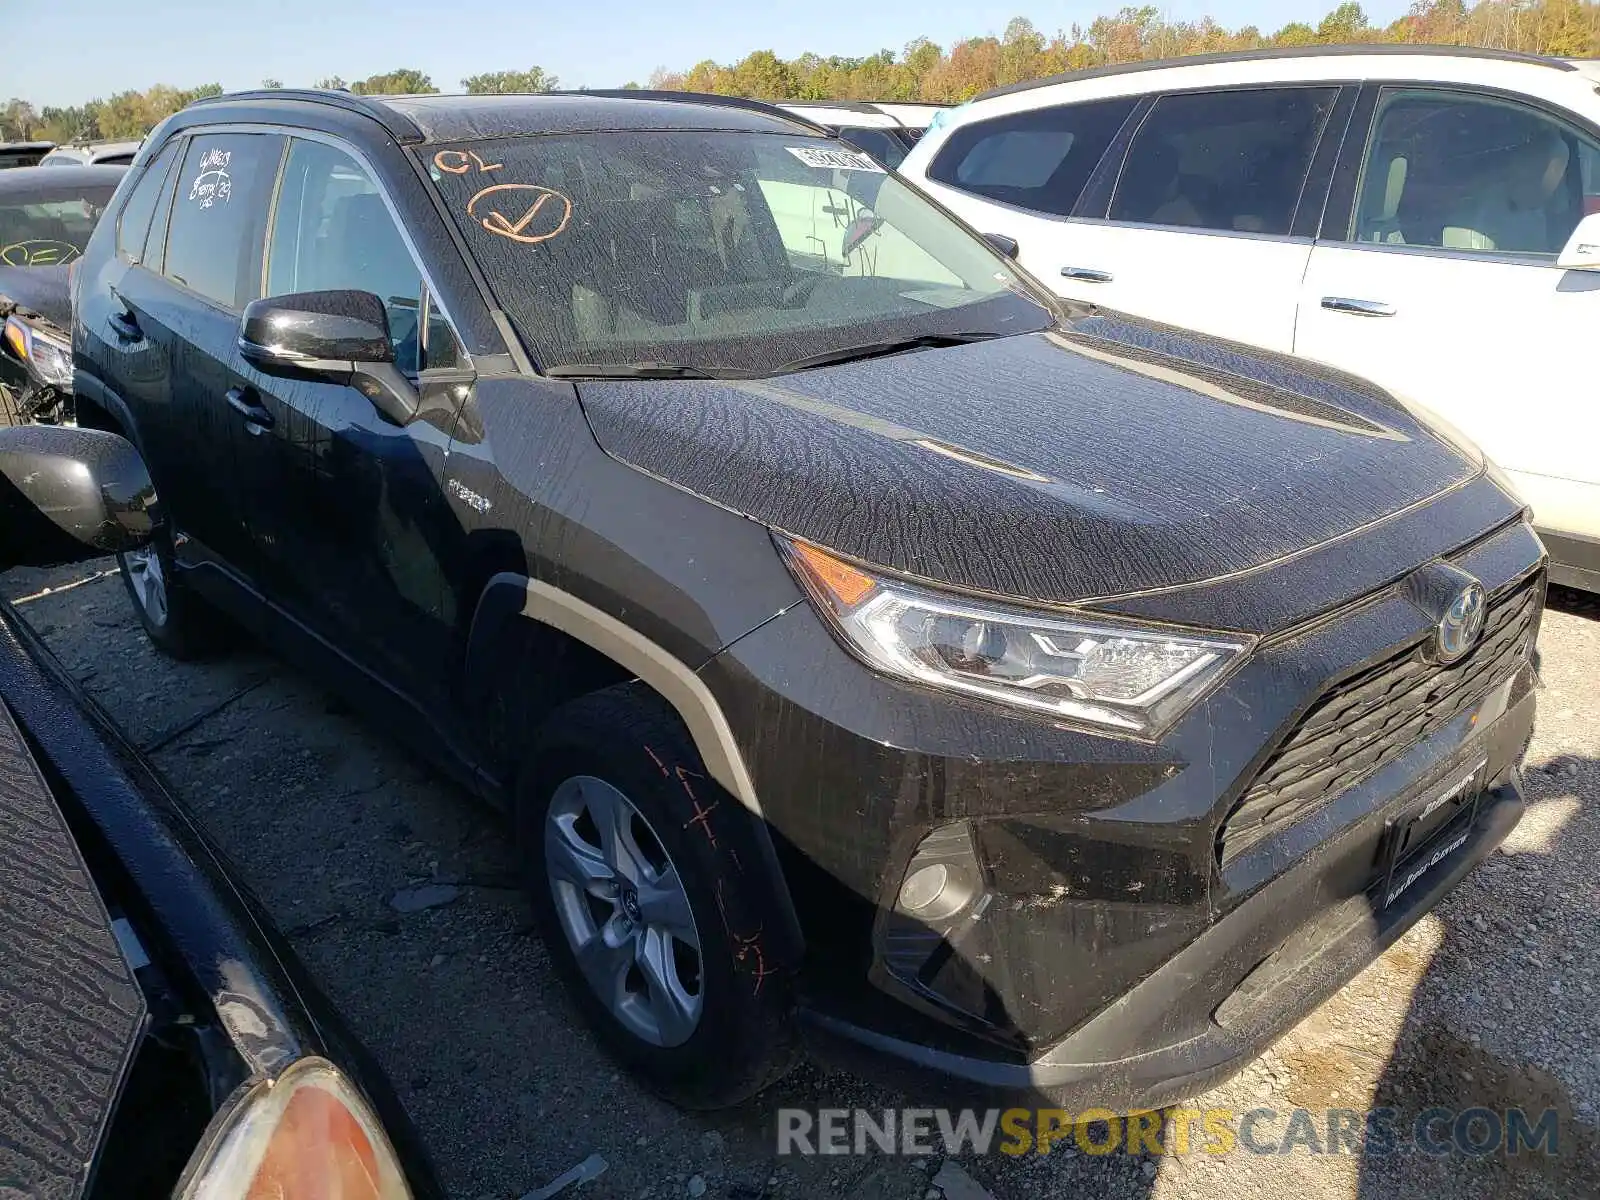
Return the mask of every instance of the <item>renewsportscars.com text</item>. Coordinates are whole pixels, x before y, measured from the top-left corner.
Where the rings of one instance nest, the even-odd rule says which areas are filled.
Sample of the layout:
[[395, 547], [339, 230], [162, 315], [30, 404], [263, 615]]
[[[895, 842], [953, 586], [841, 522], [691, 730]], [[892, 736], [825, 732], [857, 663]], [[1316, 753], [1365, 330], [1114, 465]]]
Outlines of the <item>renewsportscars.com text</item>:
[[1418, 1153], [1430, 1156], [1559, 1153], [1559, 1120], [1555, 1110], [1432, 1107], [1410, 1118], [1396, 1109], [1302, 1109], [1175, 1109], [1119, 1115], [1107, 1109], [904, 1110], [779, 1109], [776, 1147], [780, 1155], [961, 1154], [1043, 1155], [1067, 1146], [1086, 1154], [1225, 1155], [1241, 1152], [1259, 1155], [1340, 1154], [1375, 1156]]

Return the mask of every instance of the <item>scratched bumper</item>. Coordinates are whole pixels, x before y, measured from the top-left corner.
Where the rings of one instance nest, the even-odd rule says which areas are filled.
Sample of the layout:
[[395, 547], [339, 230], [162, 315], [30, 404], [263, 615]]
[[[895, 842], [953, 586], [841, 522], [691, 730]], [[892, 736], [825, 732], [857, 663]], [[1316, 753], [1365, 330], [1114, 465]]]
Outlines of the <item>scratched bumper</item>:
[[[920, 1044], [813, 1009], [802, 1014], [813, 1051], [912, 1094], [958, 1095], [970, 1103], [975, 1093], [1000, 1100], [1033, 1099], [1073, 1107], [1108, 1107], [1118, 1111], [1162, 1107], [1203, 1091], [1235, 1074], [1405, 933], [1505, 838], [1525, 810], [1519, 783], [1509, 777], [1486, 796], [1464, 842], [1430, 868], [1386, 908], [1363, 891], [1329, 907], [1319, 891], [1331, 878], [1325, 863], [1309, 862], [1267, 886], [1075, 1032], [1030, 1058]], [[1364, 826], [1330, 849], [1334, 878], [1369, 861], [1373, 830]]]
[[[1305, 714], [1336, 685], [1421, 646], [1433, 627], [1397, 586], [1311, 627], [1263, 643], [1245, 665], [1158, 744], [1092, 736], [882, 678], [846, 656], [808, 607], [794, 609], [738, 642], [703, 669], [748, 762], [805, 942], [800, 988], [809, 1031], [822, 1045], [844, 1043], [854, 1070], [872, 1060], [977, 1086], [1069, 1091], [1088, 1080], [1131, 1103], [1222, 1075], [1335, 989], [1409, 925], [1505, 835], [1521, 809], [1514, 773], [1532, 730], [1534, 668], [1525, 650], [1514, 667], [1498, 668], [1488, 693], [1388, 758], [1381, 767], [1233, 856], [1220, 853], [1219, 832], [1249, 786]], [[987, 892], [981, 912], [958, 929], [937, 929], [919, 951], [894, 903], [918, 848], [955, 831], [947, 843], [968, 845]], [[1385, 831], [1464, 771], [1478, 771], [1471, 835], [1383, 907], [1372, 896], [1394, 886]], [[1513, 526], [1451, 557], [1496, 596], [1532, 588], [1542, 598], [1542, 550], [1526, 525]]]

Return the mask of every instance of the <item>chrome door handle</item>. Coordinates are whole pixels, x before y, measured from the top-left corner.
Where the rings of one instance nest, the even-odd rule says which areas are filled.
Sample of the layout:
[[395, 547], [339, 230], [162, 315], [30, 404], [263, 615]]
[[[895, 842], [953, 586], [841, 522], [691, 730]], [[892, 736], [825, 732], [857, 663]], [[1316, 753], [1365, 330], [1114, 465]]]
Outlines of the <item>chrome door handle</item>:
[[1396, 310], [1394, 306], [1384, 302], [1331, 296], [1321, 299], [1322, 308], [1331, 311], [1370, 317], [1387, 317], [1396, 315]]
[[1096, 269], [1068, 266], [1062, 268], [1060, 273], [1062, 277], [1086, 282], [1105, 283], [1111, 283], [1114, 277], [1111, 273]]

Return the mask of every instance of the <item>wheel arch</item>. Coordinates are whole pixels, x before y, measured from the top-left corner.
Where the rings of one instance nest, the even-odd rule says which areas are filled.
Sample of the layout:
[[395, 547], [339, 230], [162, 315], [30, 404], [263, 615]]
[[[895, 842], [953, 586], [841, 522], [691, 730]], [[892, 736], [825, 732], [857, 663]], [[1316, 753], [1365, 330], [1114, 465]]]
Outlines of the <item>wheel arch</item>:
[[589, 670], [578, 673], [594, 679], [596, 659], [614, 672], [607, 678], [603, 667], [594, 683], [556, 689], [551, 707], [611, 683], [639, 680], [675, 712], [711, 777], [737, 800], [748, 816], [752, 837], [759, 849], [789, 947], [798, 958], [805, 940], [756, 789], [720, 704], [696, 671], [621, 621], [566, 591], [523, 575], [504, 573], [494, 575], [483, 589], [469, 628], [463, 676], [469, 703], [479, 707], [487, 701], [507, 639], [516, 636], [522, 620], [582, 647]]
[[130, 439], [143, 456], [144, 450], [132, 412], [123, 400], [96, 378], [81, 371], [75, 372], [73, 384], [74, 402], [77, 419], [80, 426], [116, 433]]

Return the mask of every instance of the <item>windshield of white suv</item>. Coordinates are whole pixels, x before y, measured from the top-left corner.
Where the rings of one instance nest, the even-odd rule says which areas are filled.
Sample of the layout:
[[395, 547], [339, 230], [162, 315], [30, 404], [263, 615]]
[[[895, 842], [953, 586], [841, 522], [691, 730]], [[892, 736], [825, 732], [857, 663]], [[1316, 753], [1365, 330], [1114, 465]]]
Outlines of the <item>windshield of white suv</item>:
[[425, 164], [509, 318], [544, 369], [582, 376], [584, 366], [612, 368], [593, 373], [767, 374], [889, 349], [903, 342], [930, 345], [1039, 330], [1053, 323], [1052, 313], [1003, 258], [866, 155], [832, 139], [764, 133], [640, 131], [518, 137], [423, 148]]

